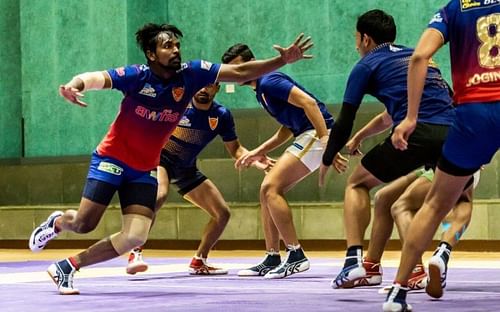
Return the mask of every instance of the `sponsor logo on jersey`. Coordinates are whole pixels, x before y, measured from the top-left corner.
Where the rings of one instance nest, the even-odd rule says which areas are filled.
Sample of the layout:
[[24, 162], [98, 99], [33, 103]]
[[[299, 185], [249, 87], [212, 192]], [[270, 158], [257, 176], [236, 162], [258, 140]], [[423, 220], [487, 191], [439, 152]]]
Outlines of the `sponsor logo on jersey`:
[[480, 1], [472, 0], [461, 0], [461, 9], [464, 10], [465, 10], [481, 6], [481, 2]]
[[209, 117], [208, 116], [209, 126], [211, 130], [215, 130], [217, 128], [218, 122], [218, 117]]
[[100, 171], [106, 172], [111, 174], [119, 176], [122, 174], [123, 170], [124, 169], [115, 164], [109, 162], [101, 161], [97, 169]]
[[184, 94], [184, 87], [176, 87], [172, 88], [172, 95], [175, 101], [178, 102], [181, 100]]
[[499, 71], [495, 72], [493, 71], [494, 72], [476, 73], [473, 76], [469, 77], [466, 87], [468, 87], [475, 86], [480, 84], [497, 83], [500, 81], [500, 73]]
[[137, 106], [135, 110], [135, 113], [139, 116], [146, 119], [153, 121], [166, 122], [176, 122], [180, 114], [169, 109], [163, 109], [165, 110], [159, 112], [148, 109], [142, 106]]
[[180, 121], [179, 124], [180, 126], [191, 127], [191, 123], [189, 119], [185, 116], [183, 116]]
[[429, 22], [429, 24], [438, 23], [442, 23], [443, 21], [443, 19], [440, 12], [439, 12], [435, 14]]
[[120, 68], [116, 68], [115, 70], [117, 74], [117, 75], [121, 77], [125, 75], [125, 71], [124, 67], [118, 67]]
[[204, 60], [201, 60], [201, 68], [207, 71], [209, 71], [211, 69], [212, 65], [212, 63]]
[[146, 96], [155, 98], [156, 96], [156, 92], [154, 88], [148, 83], [146, 83], [141, 91], [138, 93]]

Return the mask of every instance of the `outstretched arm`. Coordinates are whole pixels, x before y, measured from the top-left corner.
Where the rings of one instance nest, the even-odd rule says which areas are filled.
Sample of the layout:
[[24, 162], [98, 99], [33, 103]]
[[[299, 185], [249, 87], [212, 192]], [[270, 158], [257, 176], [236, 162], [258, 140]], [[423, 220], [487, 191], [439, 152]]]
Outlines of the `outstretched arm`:
[[312, 58], [312, 55], [303, 54], [313, 46], [310, 36], [304, 39], [304, 35], [300, 34], [296, 39], [289, 47], [285, 48], [275, 45], [273, 46], [281, 55], [268, 59], [251, 61], [236, 65], [225, 64], [221, 64], [220, 70], [217, 80], [224, 82], [244, 82], [254, 80], [267, 73], [275, 70], [287, 64], [290, 64], [302, 59], [307, 59]]
[[351, 155], [360, 154], [359, 149], [362, 142], [367, 138], [382, 132], [390, 128], [393, 123], [391, 116], [385, 111], [379, 114], [372, 119], [361, 129], [354, 134], [351, 139], [347, 142], [346, 147]]
[[89, 72], [80, 74], [74, 77], [67, 84], [59, 86], [59, 91], [60, 95], [70, 102], [85, 107], [88, 105], [79, 98], [84, 97], [83, 92], [89, 90], [93, 90], [106, 89], [111, 88], [112, 84], [111, 78], [106, 71], [101, 71], [97, 72]]

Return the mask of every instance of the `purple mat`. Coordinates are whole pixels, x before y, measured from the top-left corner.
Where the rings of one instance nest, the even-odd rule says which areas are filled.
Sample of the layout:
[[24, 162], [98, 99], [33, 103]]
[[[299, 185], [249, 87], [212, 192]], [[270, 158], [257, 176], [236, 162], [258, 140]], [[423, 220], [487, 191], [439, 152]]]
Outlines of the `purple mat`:
[[[64, 296], [58, 295], [56, 288], [48, 276], [46, 281], [37, 282], [9, 283], [15, 276], [8, 273], [44, 272], [50, 262], [46, 261], [14, 262], [0, 263], [0, 311], [31, 311], [35, 312], [52, 311], [60, 309], [77, 312], [84, 311], [145, 311], [280, 311], [380, 311], [385, 295], [378, 293], [379, 287], [370, 287], [345, 290], [334, 290], [330, 288], [330, 281], [341, 267], [331, 265], [333, 260], [312, 258], [310, 270], [281, 280], [267, 280], [257, 277], [249, 277], [241, 278], [236, 275], [237, 269], [230, 270], [229, 275], [204, 277], [198, 276], [191, 276], [186, 273], [138, 274], [134, 276], [107, 276], [87, 278], [79, 278], [78, 272], [75, 276], [75, 287], [80, 289], [82, 295], [72, 296]], [[500, 269], [458, 269], [450, 268], [448, 275], [448, 283], [444, 297], [440, 300], [433, 300], [423, 292], [408, 294], [408, 301], [413, 305], [414, 311], [498, 311], [500, 303], [500, 282], [495, 277], [500, 276]], [[261, 258], [224, 258], [226, 259], [210, 259], [216, 264], [256, 264]], [[148, 258], [149, 265], [181, 264], [187, 266], [189, 259], [169, 258]], [[95, 268], [124, 268], [125, 260], [121, 258], [84, 269], [89, 271]], [[384, 285], [389, 284], [395, 273], [395, 268], [385, 268]], [[335, 259], [335, 263], [340, 263], [341, 259]]]

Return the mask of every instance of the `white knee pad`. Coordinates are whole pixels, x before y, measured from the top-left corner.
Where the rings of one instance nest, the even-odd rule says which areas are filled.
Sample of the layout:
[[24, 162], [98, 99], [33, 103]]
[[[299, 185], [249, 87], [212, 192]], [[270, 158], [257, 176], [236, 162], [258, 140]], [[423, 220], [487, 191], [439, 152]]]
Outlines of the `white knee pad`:
[[118, 233], [111, 235], [110, 239], [113, 246], [117, 253], [121, 255], [125, 253], [138, 246], [142, 246], [146, 242], [148, 235], [152, 222], [152, 220], [148, 217], [136, 214], [127, 214], [123, 215], [122, 230]]

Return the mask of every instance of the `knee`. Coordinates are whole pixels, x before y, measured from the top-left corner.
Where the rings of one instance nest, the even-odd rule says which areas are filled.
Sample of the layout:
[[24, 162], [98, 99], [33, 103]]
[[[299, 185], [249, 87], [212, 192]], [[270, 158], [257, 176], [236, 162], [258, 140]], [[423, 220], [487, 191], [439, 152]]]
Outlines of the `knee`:
[[127, 233], [126, 239], [128, 248], [126, 249], [131, 249], [138, 246], [143, 246], [146, 242], [147, 241], [148, 233], [146, 232], [142, 233]]
[[83, 234], [88, 233], [92, 231], [96, 228], [96, 224], [91, 223], [87, 222], [81, 221], [76, 220], [73, 228], [75, 233]]
[[216, 222], [219, 224], [226, 225], [228, 222], [231, 216], [231, 211], [230, 213], [229, 207], [226, 206], [221, 209], [220, 210], [216, 217]]
[[391, 207], [390, 211], [391, 213], [392, 218], [395, 219], [402, 213], [405, 211], [405, 207], [404, 203], [400, 201], [396, 201]]
[[260, 197], [266, 200], [278, 194], [278, 190], [276, 186], [272, 183], [268, 181], [264, 181], [261, 186], [260, 191]]

